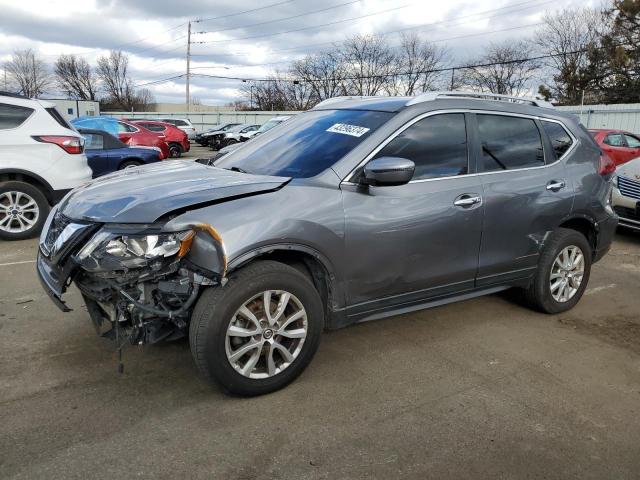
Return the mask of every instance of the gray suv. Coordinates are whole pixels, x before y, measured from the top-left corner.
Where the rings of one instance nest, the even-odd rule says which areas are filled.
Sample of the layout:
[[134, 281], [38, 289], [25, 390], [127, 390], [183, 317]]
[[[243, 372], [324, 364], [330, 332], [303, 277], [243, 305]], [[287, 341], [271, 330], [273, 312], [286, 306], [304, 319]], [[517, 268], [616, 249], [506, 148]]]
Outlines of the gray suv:
[[145, 344], [188, 335], [195, 362], [205, 377], [242, 396], [263, 394], [287, 385], [308, 365], [318, 347], [322, 331], [484, 295], [517, 287], [535, 309], [548, 313], [565, 312], [578, 302], [587, 286], [591, 265], [608, 251], [618, 220], [611, 208], [611, 166], [576, 118], [555, 110], [537, 100], [450, 92], [425, 94], [414, 98], [334, 98], [288, 121], [285, 128], [275, 128], [216, 162], [214, 166], [176, 161], [123, 170], [75, 189], [51, 212], [41, 237], [37, 268], [44, 288], [59, 308], [69, 310], [61, 298], [72, 281], [78, 287], [98, 332], [124, 343]]

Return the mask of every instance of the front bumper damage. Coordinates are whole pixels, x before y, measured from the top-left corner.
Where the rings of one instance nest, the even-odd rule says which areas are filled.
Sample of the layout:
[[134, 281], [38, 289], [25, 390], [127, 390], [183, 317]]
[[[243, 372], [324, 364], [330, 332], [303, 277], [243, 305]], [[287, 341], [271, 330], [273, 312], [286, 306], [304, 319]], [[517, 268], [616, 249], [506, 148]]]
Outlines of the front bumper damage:
[[[102, 336], [116, 341], [119, 349], [125, 344], [150, 344], [186, 336], [191, 311], [203, 287], [218, 285], [225, 282], [227, 260], [224, 245], [217, 231], [209, 225], [201, 224], [189, 226], [194, 232], [190, 250], [183, 255], [153, 260], [135, 268], [118, 268], [110, 270], [88, 271], [78, 257], [78, 253], [96, 233], [110, 227], [102, 225], [74, 223], [58, 214], [53, 214], [45, 228], [37, 258], [37, 275], [44, 289], [55, 305], [64, 312], [71, 311], [62, 297], [73, 282], [81, 293], [97, 333]], [[200, 266], [199, 257], [217, 255], [215, 271]]]

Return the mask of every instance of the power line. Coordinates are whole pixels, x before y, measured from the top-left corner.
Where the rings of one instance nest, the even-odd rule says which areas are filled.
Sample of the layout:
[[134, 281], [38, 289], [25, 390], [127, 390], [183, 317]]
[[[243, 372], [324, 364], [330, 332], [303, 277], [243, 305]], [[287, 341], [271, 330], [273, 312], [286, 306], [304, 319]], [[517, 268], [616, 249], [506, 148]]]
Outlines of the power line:
[[197, 23], [210, 21], [219, 19], [223, 18], [227, 18], [253, 12], [262, 10], [276, 6], [293, 2], [297, 0], [286, 0], [283, 1], [267, 5], [257, 8], [243, 11], [231, 14], [223, 15], [219, 16], [193, 20], [192, 23]]
[[351, 0], [344, 3], [321, 9], [278, 19], [265, 21], [252, 24], [235, 27], [231, 27], [212, 31], [208, 31], [194, 32], [194, 34], [203, 34], [218, 33], [226, 31], [246, 28], [250, 28], [254, 27], [278, 22], [315, 14], [339, 8], [353, 4], [361, 2], [361, 0]]
[[[427, 28], [445, 24], [449, 27], [466, 23], [459, 20], [480, 16], [507, 9], [512, 9], [518, 6], [534, 3], [534, 5], [528, 5], [524, 7], [508, 11], [493, 15], [474, 19], [477, 20], [486, 20], [513, 13], [554, 2], [556, 0], [548, 0], [537, 4], [535, 0], [529, 0], [507, 6], [458, 17], [454, 19], [428, 23], [385, 32], [375, 33], [379, 35], [390, 35], [399, 33], [410, 30]], [[279, 53], [315, 47], [330, 45], [334, 45], [336, 41], [311, 44], [283, 49], [274, 50], [269, 53]], [[217, 57], [228, 56], [237, 56], [246, 55], [246, 53], [238, 52], [233, 53], [211, 54], [201, 54], [193, 53], [192, 56], [213, 56]]]
[[411, 5], [408, 4], [384, 10], [368, 14], [337, 21], [311, 26], [280, 32], [269, 34], [265, 34], [252, 36], [218, 40], [192, 42], [195, 44], [204, 44], [225, 42], [250, 39], [271, 37], [291, 33], [308, 30], [319, 28], [321, 27], [334, 25], [369, 17], [402, 9]]
[[[435, 69], [421, 70], [406, 72], [396, 72], [385, 74], [367, 75], [335, 78], [311, 79], [292, 79], [282, 78], [276, 80], [279, 81], [298, 83], [304, 83], [323, 82], [332, 80], [337, 81], [369, 79], [403, 76], [414, 74], [438, 73], [455, 70], [461, 70], [473, 68], [482, 68], [492, 66], [522, 63], [568, 55], [588, 52], [590, 49], [582, 49], [573, 51], [554, 54], [541, 55], [530, 57], [499, 62], [492, 62], [477, 64], [466, 64], [448, 67], [444, 67]], [[192, 74], [195, 76], [227, 80], [239, 80], [245, 82], [272, 82], [276, 79], [264, 78], [252, 78], [204, 74]], [[170, 77], [167, 81], [178, 77]], [[523, 27], [511, 27], [514, 29]], [[598, 47], [601, 49], [607, 47]]]

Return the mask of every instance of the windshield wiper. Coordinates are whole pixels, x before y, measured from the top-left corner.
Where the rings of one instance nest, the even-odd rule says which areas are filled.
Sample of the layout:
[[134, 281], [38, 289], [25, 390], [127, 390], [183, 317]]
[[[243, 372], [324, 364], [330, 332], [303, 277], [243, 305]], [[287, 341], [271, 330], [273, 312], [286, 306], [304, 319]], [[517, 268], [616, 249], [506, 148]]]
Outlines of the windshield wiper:
[[238, 172], [240, 173], [249, 174], [249, 172], [239, 167], [235, 166], [228, 168], [225, 169], [232, 171]]

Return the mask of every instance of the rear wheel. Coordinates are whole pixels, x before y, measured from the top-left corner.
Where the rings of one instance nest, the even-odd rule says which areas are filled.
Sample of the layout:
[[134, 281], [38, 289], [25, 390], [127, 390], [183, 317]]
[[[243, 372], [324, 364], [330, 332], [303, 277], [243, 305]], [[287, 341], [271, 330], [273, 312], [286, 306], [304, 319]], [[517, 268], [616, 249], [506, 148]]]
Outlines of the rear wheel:
[[195, 362], [206, 378], [217, 383], [231, 393], [249, 396], [269, 393], [285, 386], [296, 378], [308, 365], [316, 352], [321, 336], [323, 321], [323, 310], [320, 296], [308, 277], [291, 266], [271, 261], [260, 261], [251, 264], [230, 276], [228, 285], [206, 290], [199, 300], [192, 315], [190, 329], [190, 345]]
[[0, 182], [0, 239], [9, 240], [20, 240], [34, 237], [40, 233], [50, 208], [47, 200], [43, 193], [36, 187], [28, 183], [17, 181]]
[[170, 143], [169, 145], [170, 157], [173, 158], [179, 158], [182, 156], [183, 150], [182, 146], [180, 144], [176, 143]]
[[549, 237], [540, 258], [537, 272], [533, 283], [525, 292], [528, 301], [535, 308], [545, 313], [561, 313], [574, 307], [578, 302], [586, 289], [590, 274], [592, 260], [591, 255], [591, 247], [585, 236], [574, 230], [560, 228]]
[[127, 160], [123, 162], [122, 162], [118, 168], [118, 170], [122, 170], [128, 168], [136, 167], [142, 165], [142, 162], [135, 160]]

